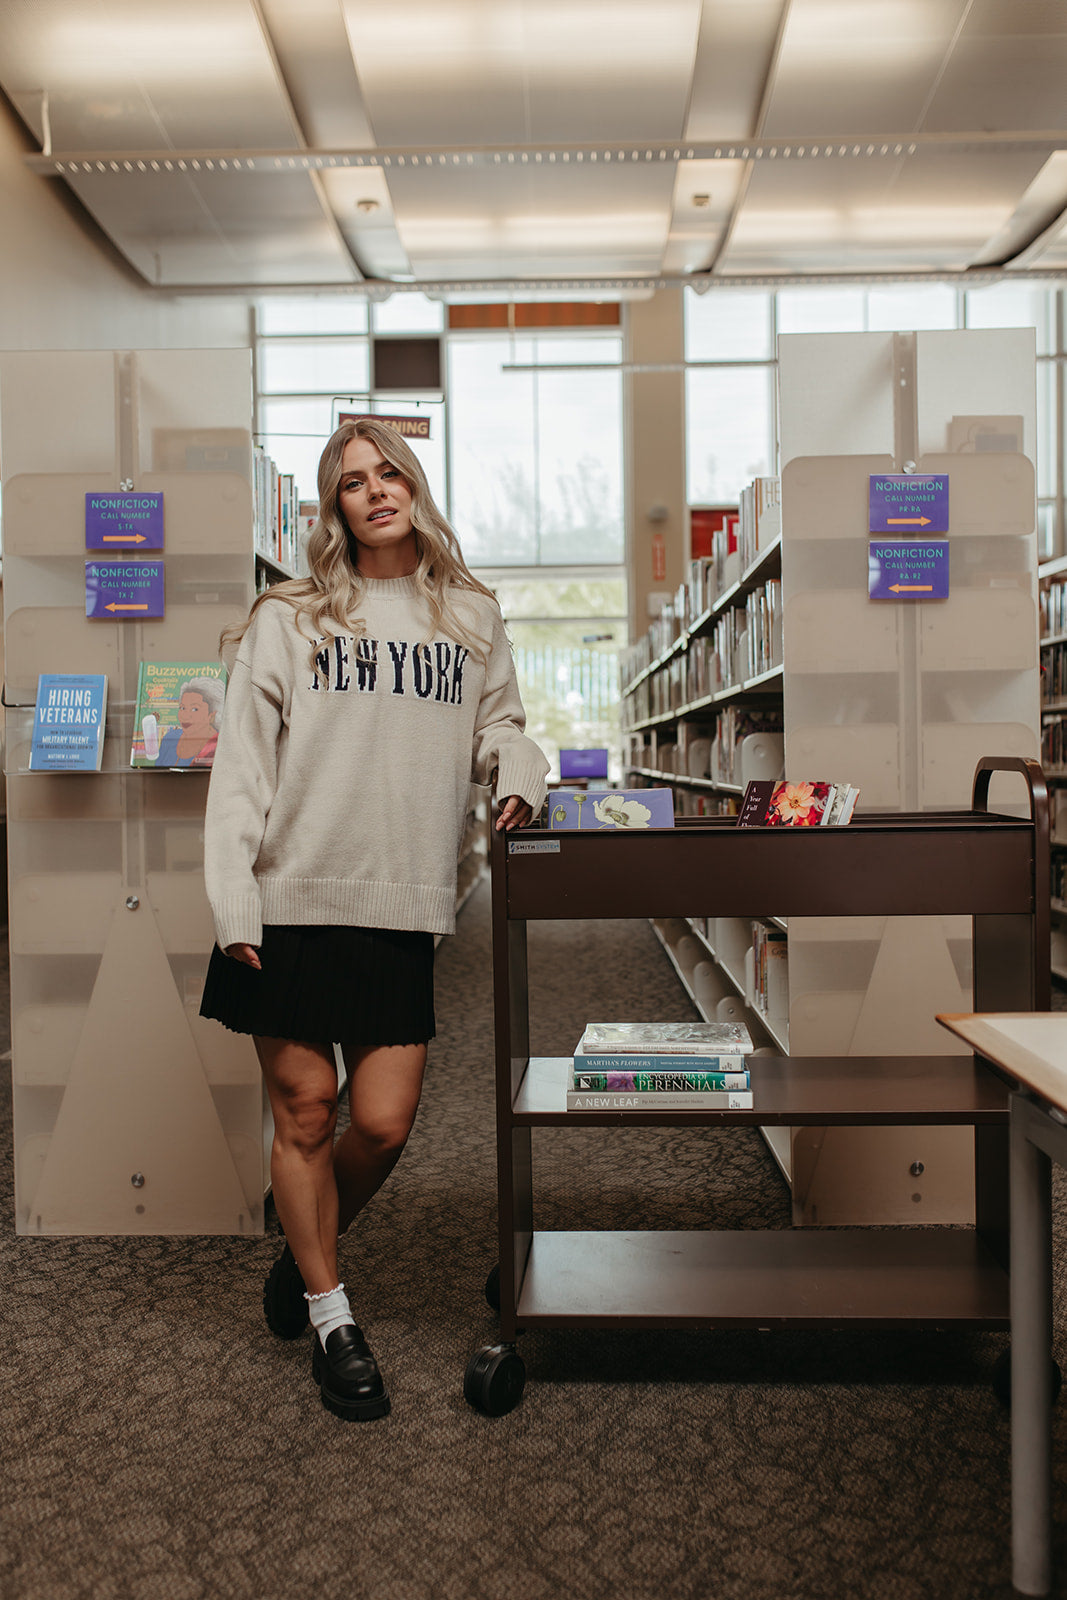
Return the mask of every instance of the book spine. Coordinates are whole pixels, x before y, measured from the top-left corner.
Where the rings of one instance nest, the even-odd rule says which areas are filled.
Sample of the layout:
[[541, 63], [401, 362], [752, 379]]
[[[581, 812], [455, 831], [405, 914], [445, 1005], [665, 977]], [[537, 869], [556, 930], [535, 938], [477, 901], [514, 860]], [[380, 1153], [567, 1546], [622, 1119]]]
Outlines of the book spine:
[[735, 1110], [752, 1108], [754, 1103], [751, 1089], [732, 1091], [710, 1091], [702, 1093], [661, 1093], [585, 1092], [573, 1090], [567, 1092], [567, 1110], [593, 1111], [712, 1110]]
[[712, 1054], [670, 1050], [643, 1053], [623, 1051], [576, 1052], [573, 1061], [575, 1071], [591, 1072], [620, 1071], [652, 1073], [673, 1072], [687, 1072], [737, 1073], [748, 1070], [747, 1056], [739, 1052]]
[[573, 1090], [587, 1092], [620, 1091], [635, 1093], [680, 1092], [705, 1093], [727, 1090], [744, 1090], [750, 1087], [750, 1074], [746, 1071], [728, 1072], [589, 1072], [575, 1070], [573, 1081]]

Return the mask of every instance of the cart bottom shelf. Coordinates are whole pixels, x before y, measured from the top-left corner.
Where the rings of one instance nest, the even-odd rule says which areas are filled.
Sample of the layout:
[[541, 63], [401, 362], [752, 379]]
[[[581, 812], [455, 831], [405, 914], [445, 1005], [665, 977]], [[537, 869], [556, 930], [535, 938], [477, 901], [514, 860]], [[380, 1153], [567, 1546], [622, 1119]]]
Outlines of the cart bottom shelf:
[[725, 1327], [798, 1328], [814, 1326], [1008, 1329], [1009, 1276], [971, 1229], [861, 1229], [711, 1232], [535, 1232], [519, 1294], [516, 1318], [519, 1327], [576, 1325], [653, 1327], [695, 1323]]

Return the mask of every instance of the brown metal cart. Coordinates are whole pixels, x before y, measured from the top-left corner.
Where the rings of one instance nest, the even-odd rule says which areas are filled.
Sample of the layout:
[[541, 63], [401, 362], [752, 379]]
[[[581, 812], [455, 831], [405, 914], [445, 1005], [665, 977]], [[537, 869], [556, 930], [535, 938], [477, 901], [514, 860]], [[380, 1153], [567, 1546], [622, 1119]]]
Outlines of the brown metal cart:
[[[564, 1104], [570, 1058], [530, 1058], [526, 926], [530, 920], [715, 915], [841, 916], [969, 914], [973, 919], [975, 1011], [1047, 1010], [1050, 1004], [1048, 808], [1044, 778], [1036, 761], [986, 757], [976, 771], [970, 812], [864, 815], [840, 829], [738, 829], [734, 819], [681, 819], [674, 829], [635, 834], [524, 831], [492, 834], [499, 1262], [489, 1274], [485, 1296], [500, 1313], [499, 1340], [472, 1355], [463, 1384], [468, 1402], [491, 1416], [509, 1412], [521, 1399], [526, 1375], [515, 1341], [527, 1328], [552, 1327], [954, 1328], [1005, 1330], [1009, 1327], [1007, 1146], [1008, 1086], [984, 1061], [964, 1056], [762, 1057], [752, 1059], [753, 1107], [729, 1111], [567, 1112]], [[585, 1126], [957, 1125], [975, 1128], [975, 1227], [662, 1232], [540, 1231], [534, 1228], [531, 1129]], [[1023, 775], [1029, 796], [1029, 817], [1012, 819], [987, 811], [990, 775], [1006, 769]]]

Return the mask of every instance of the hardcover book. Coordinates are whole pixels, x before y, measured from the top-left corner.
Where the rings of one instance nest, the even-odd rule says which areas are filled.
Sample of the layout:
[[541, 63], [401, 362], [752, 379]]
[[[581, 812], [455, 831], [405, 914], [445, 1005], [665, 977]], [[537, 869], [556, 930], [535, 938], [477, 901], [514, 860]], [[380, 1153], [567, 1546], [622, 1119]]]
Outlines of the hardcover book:
[[209, 768], [213, 762], [224, 703], [226, 673], [220, 662], [142, 662], [140, 666], [134, 729], [130, 766], [164, 769]]
[[749, 1090], [663, 1093], [590, 1092], [567, 1090], [567, 1111], [611, 1111], [693, 1110], [697, 1111], [750, 1109], [754, 1103], [753, 1092]]
[[673, 793], [668, 787], [621, 791], [615, 790], [584, 792], [552, 790], [548, 793], [548, 829], [590, 831], [610, 829], [625, 831], [672, 827], [674, 823]]
[[676, 1071], [636, 1071], [622, 1070], [588, 1071], [574, 1070], [572, 1088], [576, 1091], [592, 1092], [663, 1093], [703, 1093], [728, 1090], [744, 1090], [751, 1087], [750, 1073], [745, 1069], [736, 1072]]
[[30, 771], [97, 772], [101, 766], [106, 716], [107, 680], [106, 675], [77, 675], [43, 674], [39, 676], [29, 763]]
[[767, 826], [772, 827], [842, 825], [850, 819], [858, 791], [845, 784], [836, 785], [823, 781], [806, 780], [795, 782], [786, 781], [754, 780], [747, 786], [738, 817], [738, 826]]
[[[704, 1055], [746, 1055], [754, 1049], [751, 1037], [743, 1024], [734, 1022], [636, 1023], [614, 1022], [587, 1025], [575, 1049], [576, 1059], [594, 1055], [695, 1056]], [[678, 1064], [683, 1068], [692, 1064], [686, 1061]]]
[[747, 1056], [738, 1051], [715, 1054], [694, 1054], [665, 1051], [656, 1053], [642, 1053], [629, 1051], [603, 1052], [592, 1051], [574, 1055], [575, 1069], [587, 1072], [669, 1073], [674, 1072], [722, 1074], [735, 1074], [747, 1071]]

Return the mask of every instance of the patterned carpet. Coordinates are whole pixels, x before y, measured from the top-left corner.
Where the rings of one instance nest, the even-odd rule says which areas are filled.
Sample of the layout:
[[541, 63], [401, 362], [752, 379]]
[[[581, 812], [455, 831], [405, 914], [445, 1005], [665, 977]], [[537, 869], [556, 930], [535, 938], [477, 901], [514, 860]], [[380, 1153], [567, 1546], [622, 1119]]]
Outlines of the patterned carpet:
[[[310, 1378], [310, 1343], [274, 1341], [261, 1322], [260, 1290], [277, 1238], [21, 1239], [14, 1237], [8, 1096], [4, 1095], [0, 1237], [7, 1357], [2, 1375], [0, 1595], [9, 1600], [319, 1600], [616, 1600], [970, 1600], [1009, 1596], [1008, 1419], [990, 1391], [991, 1365], [1007, 1340], [989, 1335], [528, 1332], [520, 1342], [529, 1380], [519, 1409], [492, 1420], [467, 1407], [461, 1383], [469, 1353], [494, 1337], [482, 1284], [496, 1254], [488, 893], [481, 887], [438, 954], [439, 1029], [417, 1127], [399, 1169], [344, 1246], [344, 1276], [393, 1393], [393, 1415], [372, 1425], [344, 1425], [322, 1409]], [[587, 1131], [540, 1136], [535, 1147], [539, 1226], [787, 1226], [786, 1192], [756, 1132]], [[691, 1012], [647, 924], [551, 924], [531, 930], [535, 1052], [569, 1053], [594, 997], [601, 1013], [674, 1020]], [[1067, 1408], [1057, 1408], [1058, 1520], [1067, 1535]], [[1067, 1540], [1059, 1537], [1060, 1595], [1067, 1595]], [[1064, 1195], [1057, 1187], [1057, 1237], [1064, 1235]]]

